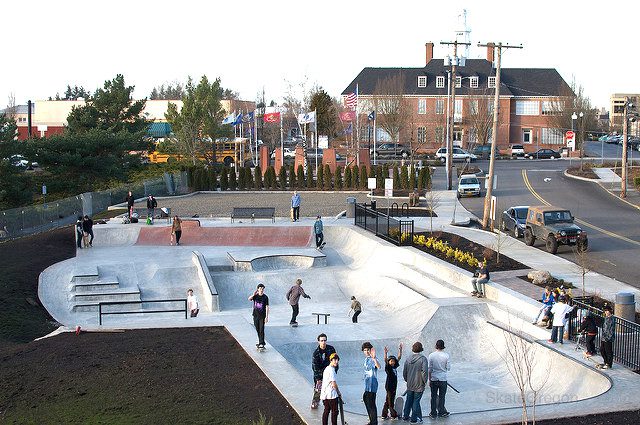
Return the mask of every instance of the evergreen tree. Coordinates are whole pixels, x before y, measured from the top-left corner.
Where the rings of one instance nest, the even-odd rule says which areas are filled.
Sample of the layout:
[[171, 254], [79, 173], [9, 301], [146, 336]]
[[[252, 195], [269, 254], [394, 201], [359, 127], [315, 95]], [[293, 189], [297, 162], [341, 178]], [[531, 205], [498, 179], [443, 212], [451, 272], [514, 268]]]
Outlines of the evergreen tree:
[[218, 177], [216, 172], [213, 168], [209, 168], [208, 171], [208, 190], [213, 191], [217, 190], [218, 184]]
[[230, 169], [229, 178], [229, 188], [231, 191], [235, 191], [237, 187], [237, 183], [236, 168], [234, 167]]
[[352, 168], [352, 183], [351, 187], [357, 190], [360, 186], [359, 182], [360, 180], [360, 170], [357, 164], [355, 164]]
[[342, 170], [340, 166], [337, 166], [336, 169], [334, 180], [334, 186], [335, 190], [342, 190], [343, 187]]
[[295, 166], [296, 165], [292, 164], [289, 169], [288, 175], [289, 179], [289, 188], [292, 190], [296, 188], [296, 179]]
[[320, 164], [317, 169], [316, 184], [317, 189], [322, 190], [323, 186], [324, 178], [324, 167]]
[[[253, 189], [254, 185], [253, 174], [252, 176], [251, 168], [249, 167], [244, 167], [245, 169], [245, 183], [247, 190], [249, 190]], [[258, 168], [260, 167], [255, 167]]]
[[426, 174], [426, 170], [424, 170], [428, 167], [424, 167], [420, 170], [419, 174], [418, 183], [418, 191], [420, 192], [424, 190], [425, 188]]
[[393, 167], [393, 189], [396, 190], [400, 188], [400, 179], [399, 170], [397, 166], [395, 164]]
[[311, 166], [308, 166], [306, 177], [306, 188], [311, 189], [315, 188], [314, 183], [314, 171]]
[[405, 164], [401, 167], [400, 180], [400, 185], [401, 189], [405, 189], [405, 190], [409, 188], [409, 183], [408, 168]]
[[301, 189], [305, 188], [306, 184], [305, 179], [304, 169], [303, 165], [299, 165], [297, 171], [297, 177], [296, 175], [297, 182], [297, 186], [300, 190]]
[[262, 189], [263, 185], [262, 178], [262, 174], [260, 166], [256, 166], [254, 170], [254, 188], [258, 190]]
[[376, 185], [377, 189], [384, 189], [384, 182], [386, 177], [385, 174], [386, 169], [384, 166], [380, 165], [380, 166], [376, 167], [376, 174], [375, 176], [377, 180]]
[[239, 172], [238, 189], [241, 190], [245, 190], [246, 186], [246, 171], [245, 167], [241, 167], [239, 168]]
[[226, 191], [227, 190], [229, 186], [228, 169], [227, 167], [223, 167], [221, 171], [220, 178], [220, 187], [222, 191]]
[[367, 175], [367, 167], [363, 165], [363, 166], [360, 167], [360, 175], [359, 184], [360, 189], [367, 189], [368, 187], [368, 177], [375, 177], [375, 171], [373, 166], [370, 167], [370, 171], [371, 175]]
[[279, 182], [278, 180], [279, 187], [281, 190], [285, 190], [287, 186], [287, 170], [285, 165], [280, 166], [279, 178]]
[[332, 188], [332, 175], [331, 170], [328, 164], [324, 164], [323, 177], [323, 189], [326, 190], [331, 190]]
[[353, 187], [352, 174], [351, 170], [352, 171], [351, 167], [347, 166], [345, 167], [344, 178], [344, 184], [345, 188], [349, 188], [349, 189]]

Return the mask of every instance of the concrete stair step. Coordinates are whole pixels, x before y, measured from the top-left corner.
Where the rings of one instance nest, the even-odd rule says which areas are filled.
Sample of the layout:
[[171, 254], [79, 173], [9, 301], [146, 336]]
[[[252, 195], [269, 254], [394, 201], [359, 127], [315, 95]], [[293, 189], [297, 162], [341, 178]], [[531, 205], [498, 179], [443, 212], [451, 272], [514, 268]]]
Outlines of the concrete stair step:
[[[72, 310], [74, 312], [99, 312], [99, 301], [80, 301], [82, 302], [77, 302], [73, 305]], [[113, 305], [103, 306], [103, 312], [107, 311], [112, 312], [122, 311], [133, 312], [144, 312], [140, 304], [124, 304], [120, 305]]]
[[209, 272], [216, 272], [233, 271], [233, 266], [231, 265], [209, 265], [208, 268]]
[[102, 292], [92, 291], [92, 292], [76, 294], [71, 296], [71, 302], [85, 302], [89, 301], [100, 302], [123, 301], [140, 301], [140, 293], [139, 289], [135, 290], [125, 289], [120, 288], [117, 290], [113, 290], [106, 292]]
[[99, 280], [100, 278], [98, 274], [96, 272], [95, 274], [91, 273], [93, 274], [82, 274], [74, 275], [71, 279], [71, 283], [82, 283], [95, 282]]
[[[454, 293], [452, 295], [465, 294], [461, 289], [430, 273], [418, 267], [411, 265], [407, 264], [403, 264], [403, 268], [404, 267], [425, 277], [425, 278], [433, 281], [444, 288]], [[418, 292], [422, 292], [420, 290], [415, 288], [410, 288]]]
[[72, 291], [74, 291], [78, 294], [94, 292], [100, 292], [110, 290], [114, 290], [120, 288], [120, 282], [116, 279], [100, 279], [100, 280], [84, 282], [76, 283], [72, 287]]

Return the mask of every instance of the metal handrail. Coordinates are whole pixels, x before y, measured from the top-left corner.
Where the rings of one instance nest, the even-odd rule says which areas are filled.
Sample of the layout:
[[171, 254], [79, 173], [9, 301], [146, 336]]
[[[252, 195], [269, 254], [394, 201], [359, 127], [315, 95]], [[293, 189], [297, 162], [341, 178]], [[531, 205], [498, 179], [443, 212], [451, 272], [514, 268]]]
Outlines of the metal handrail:
[[[370, 209], [366, 204], [355, 204], [355, 215], [354, 224], [396, 245], [411, 245], [413, 240], [414, 224], [413, 220], [404, 220], [393, 218], [377, 210]], [[402, 240], [402, 234], [408, 234], [408, 237]], [[392, 235], [392, 231], [397, 233], [397, 235]]]
[[[102, 325], [102, 316], [105, 315], [131, 314], [148, 313], [156, 313], [185, 312], [185, 319], [188, 319], [188, 310], [187, 299], [167, 299], [165, 300], [118, 301], [100, 302], [98, 305], [99, 325]], [[114, 305], [118, 305], [139, 304], [139, 305], [151, 303], [174, 303], [177, 302], [183, 302], [185, 307], [180, 309], [160, 310], [130, 311], [123, 311], [103, 312], [103, 306]]]

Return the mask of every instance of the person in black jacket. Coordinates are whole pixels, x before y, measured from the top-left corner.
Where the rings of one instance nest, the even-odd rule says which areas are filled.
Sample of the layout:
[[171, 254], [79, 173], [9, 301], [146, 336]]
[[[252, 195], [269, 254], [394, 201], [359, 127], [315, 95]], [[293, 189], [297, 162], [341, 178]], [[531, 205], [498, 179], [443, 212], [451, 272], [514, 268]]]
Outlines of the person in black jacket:
[[90, 240], [88, 241], [88, 245], [91, 246], [94, 238], [93, 225], [94, 224], [92, 219], [87, 215], [85, 215], [82, 224], [83, 232], [90, 236]]
[[584, 356], [589, 357], [595, 354], [595, 344], [594, 342], [598, 332], [597, 325], [595, 319], [591, 313], [587, 312], [587, 313], [583, 319], [578, 330], [579, 333], [586, 333], [586, 346], [587, 350]]
[[83, 233], [83, 223], [82, 216], [78, 216], [78, 218], [76, 222], [76, 238], [77, 248], [81, 249], [82, 247]]
[[157, 201], [154, 196], [150, 194], [148, 197], [147, 202], [147, 218], [150, 218], [152, 222], [153, 221], [155, 210], [156, 207], [157, 209]]
[[127, 203], [127, 207], [129, 218], [130, 219], [131, 219], [133, 210], [134, 202], [135, 204], [135, 199], [131, 191], [129, 191], [127, 196], [126, 196], [125, 200]]
[[335, 348], [327, 343], [327, 338], [326, 334], [322, 333], [317, 336], [318, 346], [313, 353], [312, 358], [312, 365], [314, 384], [314, 392], [311, 407], [311, 409], [317, 409], [320, 401], [320, 394], [322, 387], [322, 379], [324, 370], [330, 363], [330, 355], [336, 352]]

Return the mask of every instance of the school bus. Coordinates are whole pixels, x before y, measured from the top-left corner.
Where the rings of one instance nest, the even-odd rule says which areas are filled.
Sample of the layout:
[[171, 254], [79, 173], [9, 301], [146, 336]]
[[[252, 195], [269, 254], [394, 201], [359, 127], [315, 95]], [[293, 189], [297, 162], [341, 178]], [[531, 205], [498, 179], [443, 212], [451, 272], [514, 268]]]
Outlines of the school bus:
[[[250, 142], [248, 138], [238, 138], [230, 139], [224, 138], [213, 141], [210, 151], [203, 155], [199, 155], [199, 159], [202, 161], [218, 163], [224, 163], [225, 166], [230, 166], [233, 164], [238, 167], [254, 162], [255, 152], [252, 151]], [[163, 154], [156, 151], [149, 154], [149, 163], [166, 163], [172, 158], [179, 160], [183, 159], [184, 155], [174, 154]], [[215, 158], [213, 157], [215, 152]]]

